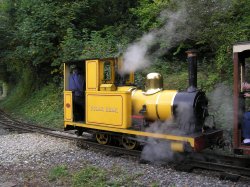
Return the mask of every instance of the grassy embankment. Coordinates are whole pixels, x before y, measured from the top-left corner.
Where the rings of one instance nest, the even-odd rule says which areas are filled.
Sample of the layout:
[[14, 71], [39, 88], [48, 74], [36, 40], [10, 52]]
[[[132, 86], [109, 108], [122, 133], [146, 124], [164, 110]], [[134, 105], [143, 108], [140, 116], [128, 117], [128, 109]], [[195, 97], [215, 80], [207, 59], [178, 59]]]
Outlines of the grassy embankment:
[[44, 126], [56, 128], [63, 128], [63, 94], [62, 89], [57, 87], [53, 85], [47, 85], [42, 88], [35, 91], [31, 93], [26, 90], [26, 94], [23, 94], [23, 88], [19, 85], [12, 89], [8, 97], [4, 100], [0, 102], [0, 108], [15, 116], [28, 122], [31, 122], [36, 124], [40, 124]]

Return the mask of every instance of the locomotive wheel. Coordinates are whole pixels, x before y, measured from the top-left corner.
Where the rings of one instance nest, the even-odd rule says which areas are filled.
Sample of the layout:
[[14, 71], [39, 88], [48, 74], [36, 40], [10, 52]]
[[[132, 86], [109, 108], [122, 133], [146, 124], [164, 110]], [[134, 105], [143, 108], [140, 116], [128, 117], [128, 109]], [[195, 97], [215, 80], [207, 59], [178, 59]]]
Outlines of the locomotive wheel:
[[109, 144], [111, 140], [111, 136], [107, 134], [101, 133], [97, 133], [96, 135], [96, 139], [98, 143], [104, 145]]
[[139, 143], [135, 140], [129, 139], [130, 138], [126, 136], [122, 136], [122, 141], [121, 142], [124, 148], [128, 150], [132, 150], [137, 148], [138, 144]]

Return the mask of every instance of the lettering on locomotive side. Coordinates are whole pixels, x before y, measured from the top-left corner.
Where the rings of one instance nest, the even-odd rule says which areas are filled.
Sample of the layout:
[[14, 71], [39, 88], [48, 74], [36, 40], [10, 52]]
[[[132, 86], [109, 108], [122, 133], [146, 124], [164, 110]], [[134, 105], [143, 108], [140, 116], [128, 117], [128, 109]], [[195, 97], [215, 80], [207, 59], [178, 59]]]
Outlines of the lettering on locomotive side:
[[118, 108], [113, 107], [109, 107], [95, 106], [91, 106], [90, 109], [91, 111], [98, 112], [105, 112], [118, 113]]
[[118, 113], [118, 109], [117, 108], [107, 107], [106, 108], [106, 112], [109, 112]]
[[104, 107], [96, 106], [91, 106], [91, 111], [104, 111]]

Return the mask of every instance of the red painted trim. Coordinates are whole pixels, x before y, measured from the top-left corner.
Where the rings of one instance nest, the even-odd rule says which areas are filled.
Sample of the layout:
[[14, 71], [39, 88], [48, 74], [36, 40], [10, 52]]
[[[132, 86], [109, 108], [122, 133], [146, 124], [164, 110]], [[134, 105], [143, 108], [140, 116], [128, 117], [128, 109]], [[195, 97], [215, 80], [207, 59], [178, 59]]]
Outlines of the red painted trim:
[[206, 136], [200, 136], [202, 137], [195, 138], [194, 146], [194, 150], [198, 152], [199, 152], [206, 148], [205, 137]]
[[144, 116], [138, 115], [133, 115], [132, 118], [135, 119], [144, 119]]
[[250, 145], [243, 145], [241, 143], [237, 149], [239, 150], [239, 149], [243, 151], [243, 155], [250, 155]]
[[218, 139], [222, 139], [223, 137], [223, 131], [221, 130], [216, 130], [218, 131], [214, 131], [207, 134], [203, 134], [197, 137], [195, 137], [194, 148], [194, 150], [198, 152], [201, 151], [206, 148], [212, 146], [210, 145], [214, 145], [216, 143], [215, 140]]
[[245, 148], [243, 151], [244, 156], [245, 155], [250, 155], [250, 150], [248, 149], [246, 150]]

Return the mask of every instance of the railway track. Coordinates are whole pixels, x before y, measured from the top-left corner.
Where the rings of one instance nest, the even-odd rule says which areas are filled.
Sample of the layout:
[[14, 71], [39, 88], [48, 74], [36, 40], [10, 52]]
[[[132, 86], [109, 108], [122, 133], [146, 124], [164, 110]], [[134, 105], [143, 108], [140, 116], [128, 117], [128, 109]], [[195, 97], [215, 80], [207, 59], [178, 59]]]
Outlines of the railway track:
[[[173, 162], [172, 166], [177, 170], [189, 172], [197, 168], [205, 169], [210, 170], [217, 171], [221, 172], [221, 179], [228, 179], [234, 181], [238, 180], [241, 177], [248, 178], [250, 181], [250, 158], [246, 158], [233, 156], [217, 155], [209, 153], [192, 153], [190, 154], [185, 154], [184, 159], [178, 160], [178, 162]], [[0, 126], [6, 129], [10, 129], [22, 132], [33, 132], [60, 138], [76, 141], [78, 145], [84, 148], [90, 148], [98, 150], [110, 155], [117, 156], [123, 155], [136, 157], [142, 163], [148, 163], [148, 162], [140, 159], [141, 151], [135, 150], [127, 150], [123, 148], [116, 146], [105, 145], [101, 145], [91, 139], [91, 138], [83, 136], [77, 136], [74, 134], [67, 133], [63, 131], [59, 131], [54, 129], [38, 126], [32, 124], [24, 123], [14, 119], [7, 114], [0, 110]], [[159, 163], [163, 165], [167, 164], [164, 161]]]
[[0, 110], [0, 126], [7, 129], [14, 130], [21, 132], [34, 132], [49, 135], [60, 138], [70, 139], [74, 140], [76, 138], [71, 135], [67, 133], [61, 134], [63, 133], [62, 131], [58, 131], [54, 129], [38, 126], [27, 123], [21, 122], [15, 119], [14, 119], [7, 114]]
[[232, 181], [236, 181], [241, 177], [250, 180], [250, 158], [237, 156], [228, 156], [216, 154], [206, 153], [192, 153], [194, 154], [187, 155], [185, 159], [179, 164], [175, 166], [175, 169], [182, 171], [191, 172], [195, 169], [199, 168], [200, 169], [204, 169], [213, 171], [217, 171], [221, 172], [220, 174], [220, 178], [223, 179], [227, 179]]
[[20, 132], [31, 132], [38, 133], [64, 139], [76, 141], [77, 145], [84, 148], [94, 148], [98, 150], [99, 151], [101, 151], [110, 152], [106, 154], [121, 155], [128, 155], [132, 156], [139, 157], [141, 152], [137, 150], [131, 150], [129, 151], [125, 149], [120, 147], [116, 147], [108, 145], [103, 145], [99, 144], [92, 139], [88, 136], [76, 136], [75, 134], [64, 132], [66, 131], [60, 131], [56, 129], [48, 128], [35, 125], [18, 121], [18, 120], [14, 119], [10, 116], [1, 110], [0, 111], [0, 127], [13, 130]]

